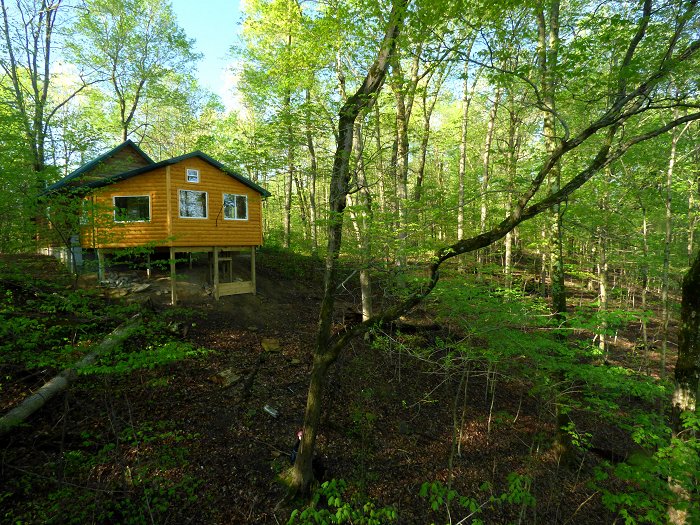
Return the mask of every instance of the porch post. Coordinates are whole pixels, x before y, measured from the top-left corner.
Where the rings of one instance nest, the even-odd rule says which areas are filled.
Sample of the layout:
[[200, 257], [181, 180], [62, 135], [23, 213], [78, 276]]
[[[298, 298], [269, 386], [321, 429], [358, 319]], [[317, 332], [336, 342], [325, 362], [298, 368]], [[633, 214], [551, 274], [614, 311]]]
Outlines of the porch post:
[[96, 251], [97, 252], [98, 266], [98, 281], [105, 281], [105, 267], [104, 254], [103, 250], [98, 248]]
[[255, 296], [256, 292], [256, 247], [252, 245], [251, 250], [251, 272], [252, 292]]
[[175, 305], [177, 301], [176, 286], [176, 274], [175, 253], [175, 249], [171, 246], [169, 251], [170, 255], [170, 261], [169, 259], [170, 267], [170, 273], [171, 295], [171, 305]]
[[214, 278], [213, 276], [214, 296], [217, 301], [219, 298], [219, 247], [213, 247], [213, 272]]

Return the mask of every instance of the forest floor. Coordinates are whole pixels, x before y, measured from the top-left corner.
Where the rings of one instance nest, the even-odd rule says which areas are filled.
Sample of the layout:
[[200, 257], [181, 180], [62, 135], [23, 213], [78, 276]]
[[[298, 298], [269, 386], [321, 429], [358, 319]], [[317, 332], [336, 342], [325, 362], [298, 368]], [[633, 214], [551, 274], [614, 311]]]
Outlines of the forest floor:
[[[0, 441], [0, 523], [286, 523], [297, 503], [288, 503], [278, 475], [289, 466], [289, 456], [303, 419], [321, 292], [322, 264], [312, 259], [262, 251], [258, 259], [257, 295], [230, 296], [215, 302], [204, 289], [182, 300], [188, 311], [178, 328], [192, 346], [208, 350], [206, 354], [132, 372], [83, 376], [63, 395], [49, 403], [25, 425]], [[612, 523], [616, 516], [603, 506], [601, 484], [612, 491], [612, 481], [593, 483], [604, 456], [613, 463], [636, 449], [629, 435], [606, 419], [571, 412], [588, 447], [566, 463], [555, 453], [556, 426], [552, 400], [535, 391], [535, 383], [500, 360], [447, 358], [453, 343], [469, 340], [472, 347], [487, 351], [489, 336], [478, 329], [483, 320], [472, 318], [475, 332], [449, 320], [438, 293], [386, 332], [353, 342], [331, 370], [316, 452], [325, 465], [325, 479], [345, 479], [344, 502], [374, 502], [378, 507], [391, 506], [398, 512], [398, 524], [469, 523], [477, 517], [487, 523], [594, 524]], [[0, 362], [0, 409], [4, 414], [23, 395], [38, 388], [59, 369], [55, 366], [28, 368]], [[1, 256], [0, 269], [14, 267], [35, 279], [52, 281], [61, 290], [71, 286], [60, 268], [45, 258]], [[639, 326], [630, 322], [618, 335], [607, 361], [637, 369], [647, 364], [635, 350]], [[336, 331], [357, 320], [356, 298], [348, 284], [336, 315]], [[489, 315], [484, 294], [469, 297], [474, 315]], [[462, 277], [455, 273], [445, 281], [443, 290], [463, 286], [462, 278], [475, 287], [474, 276]], [[13, 288], [15, 304], [25, 303], [36, 290]], [[161, 309], [166, 295], [155, 284], [150, 292], [151, 302]], [[448, 485], [460, 495], [447, 505], [438, 499]], [[582, 304], [594, 299], [580, 287], [577, 298]], [[431, 483], [433, 497], [420, 495], [424, 482]], [[651, 368], [658, 370], [658, 354], [651, 354]], [[577, 337], [589, 338], [584, 329]]]

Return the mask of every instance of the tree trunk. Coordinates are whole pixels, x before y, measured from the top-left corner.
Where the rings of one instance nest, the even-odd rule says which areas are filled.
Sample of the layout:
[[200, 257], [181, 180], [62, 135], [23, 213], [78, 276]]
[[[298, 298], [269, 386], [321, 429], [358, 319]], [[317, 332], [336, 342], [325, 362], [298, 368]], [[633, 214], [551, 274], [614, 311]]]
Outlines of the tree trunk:
[[487, 225], [487, 213], [488, 191], [491, 172], [491, 154], [497, 114], [500, 101], [501, 91], [499, 87], [496, 92], [491, 110], [489, 115], [482, 159], [481, 191], [480, 220], [480, 233], [485, 233]]
[[671, 248], [673, 223], [672, 208], [672, 190], [673, 176], [676, 159], [677, 144], [682, 132], [680, 133], [673, 133], [671, 143], [671, 149], [669, 157], [669, 161], [666, 173], [665, 196], [664, 200], [665, 208], [665, 226], [663, 268], [662, 269], [662, 289], [661, 293], [662, 305], [662, 334], [661, 365], [660, 376], [663, 380], [666, 376], [666, 363], [670, 316], [669, 291], [670, 254]]
[[471, 52], [475, 38], [470, 38], [467, 44], [464, 63], [461, 124], [460, 141], [460, 149], [458, 175], [458, 203], [457, 226], [457, 240], [464, 238], [464, 234], [465, 216], [464, 212], [465, 202], [465, 188], [467, 156], [468, 120], [470, 106], [475, 85], [475, 81], [470, 92], [469, 85], [469, 69]]
[[[407, 115], [404, 88], [401, 77], [398, 86], [393, 84], [396, 106], [396, 136], [395, 140], [396, 150], [395, 174], [396, 194], [396, 203], [399, 214], [397, 232], [399, 240], [396, 257], [396, 264], [401, 267], [405, 267], [405, 249], [407, 220], [406, 203], [408, 196], [408, 149], [409, 145], [408, 134], [408, 129], [410, 110]], [[396, 75], [400, 77], [401, 71], [398, 59], [394, 68]]]
[[350, 213], [360, 252], [360, 264], [359, 277], [361, 296], [362, 319], [366, 322], [372, 315], [372, 292], [370, 268], [371, 262], [371, 241], [372, 201], [366, 177], [364, 161], [364, 144], [362, 136], [362, 122], [356, 122], [353, 149], [355, 153], [356, 164], [354, 172], [357, 189], [356, 193], [357, 197], [347, 196], [354, 209]]
[[606, 333], [608, 326], [606, 319], [608, 308], [608, 273], [607, 250], [607, 230], [601, 226], [599, 231], [598, 240], [598, 272], [599, 282], [599, 312], [602, 318], [599, 326], [598, 341], [599, 350], [607, 363], [608, 352], [607, 339]]
[[284, 98], [285, 118], [287, 122], [287, 170], [285, 178], [284, 193], [284, 221], [283, 244], [284, 248], [290, 248], [291, 226], [292, 190], [295, 168], [295, 164], [293, 138], [293, 130], [291, 114], [291, 95], [288, 91]]
[[418, 71], [420, 63], [420, 57], [422, 49], [420, 45], [414, 52], [414, 56], [408, 81], [404, 77], [398, 52], [394, 59], [392, 70], [392, 82], [391, 86], [395, 96], [396, 104], [396, 186], [397, 206], [399, 213], [399, 223], [397, 229], [399, 242], [396, 262], [398, 266], [405, 267], [406, 261], [406, 242], [408, 234], [408, 200], [409, 196], [408, 187], [409, 140], [408, 131], [418, 79]]
[[311, 123], [311, 97], [310, 90], [306, 89], [306, 96], [307, 109], [306, 122], [306, 130], [307, 146], [309, 151], [310, 161], [310, 178], [309, 201], [309, 216], [311, 231], [311, 245], [312, 255], [316, 255], [318, 251], [318, 246], [316, 198], [316, 185], [318, 172], [318, 168]]
[[[545, 16], [544, 6], [540, 5], [537, 15], [538, 29], [538, 61], [540, 69], [543, 101], [546, 107], [543, 120], [543, 131], [545, 143], [545, 150], [550, 154], [556, 149], [558, 141], [556, 134], [556, 122], [555, 118], [556, 106], [556, 70], [558, 62], [559, 36], [559, 0], [552, 0], [550, 5], [549, 16]], [[563, 258], [563, 230], [562, 223], [563, 215], [561, 205], [553, 205], [550, 227], [548, 234], [548, 247], [552, 303], [552, 310], [555, 315], [560, 317], [567, 311]], [[552, 169], [549, 179], [550, 193], [557, 193], [561, 185], [561, 170], [558, 162]]]
[[[508, 142], [507, 165], [507, 174], [508, 178], [506, 191], [505, 208], [505, 216], [507, 217], [511, 214], [513, 205], [513, 195], [515, 191], [515, 183], [517, 172], [517, 165], [520, 147], [520, 126], [521, 122], [516, 112], [515, 99], [513, 94], [509, 92], [508, 99], [509, 123]], [[512, 288], [512, 263], [513, 241], [513, 232], [508, 232], [505, 237], [504, 242], [504, 270], [506, 289]]]
[[[419, 162], [416, 175], [416, 182], [414, 192], [414, 201], [419, 202], [422, 195], [422, 189], [425, 173], [425, 169], [427, 153], [430, 138], [431, 126], [431, 118], [441, 90], [445, 80], [450, 72], [452, 68], [441, 66], [437, 79], [433, 88], [434, 90], [431, 98], [426, 85], [422, 98], [423, 118], [423, 127], [420, 146], [419, 157]], [[428, 84], [433, 77], [432, 72], [425, 83]]]
[[377, 180], [378, 184], [379, 202], [379, 209], [382, 214], [386, 211], [387, 207], [385, 186], [384, 159], [384, 155], [381, 138], [381, 116], [379, 104], [374, 104], [375, 122], [375, 143], [377, 152], [376, 167]]
[[672, 421], [672, 430], [676, 436], [682, 429], [680, 416], [685, 411], [695, 411], [697, 407], [697, 401], [700, 372], [700, 252], [698, 252], [692, 265], [684, 278], [682, 286], [682, 295], [680, 329], [678, 343], [678, 355], [675, 367], [674, 379], [675, 385], [672, 403], [673, 414]]
[[346, 101], [339, 112], [338, 141], [330, 183], [328, 241], [324, 280], [324, 293], [320, 309], [318, 333], [309, 386], [303, 432], [298, 455], [290, 474], [290, 487], [293, 493], [305, 492], [313, 479], [312, 464], [328, 369], [337, 358], [344, 345], [331, 345], [331, 338], [337, 278], [337, 263], [342, 241], [343, 215], [349, 189], [349, 162], [353, 144], [354, 123], [358, 116], [371, 102], [381, 88], [396, 47], [396, 40], [402, 28], [408, 0], [395, 0], [388, 23], [387, 29], [374, 64], [370, 67], [363, 83], [355, 94]]
[[300, 219], [302, 224], [302, 228], [305, 240], [309, 240], [311, 235], [310, 227], [310, 223], [308, 219], [308, 212], [307, 214], [308, 205], [304, 189], [304, 185], [300, 176], [299, 170], [294, 170], [294, 186], [296, 187], [297, 195], [299, 202]]
[[641, 322], [642, 332], [642, 339], [645, 371], [649, 375], [649, 357], [648, 330], [646, 313], [647, 303], [647, 297], [649, 289], [649, 264], [648, 229], [646, 209], [643, 205], [641, 209], [643, 217], [642, 227], [643, 243], [643, 261], [641, 267], [641, 308], [643, 313]]
[[[489, 115], [482, 159], [482, 170], [480, 184], [480, 227], [479, 232], [483, 233], [487, 230], [488, 193], [491, 171], [491, 153], [495, 129], [497, 115], [500, 102], [501, 90], [497, 88], [492, 106]], [[485, 250], [478, 251], [477, 260], [479, 266], [485, 262]]]
[[[700, 251], [683, 280], [682, 289], [680, 328], [678, 340], [678, 355], [675, 367], [674, 380], [674, 391], [672, 399], [672, 411], [671, 424], [673, 437], [680, 437], [683, 430], [682, 417], [684, 412], [696, 412], [700, 384], [699, 380], [700, 376]], [[685, 510], [669, 505], [669, 523], [676, 525], [686, 524], [688, 516]], [[671, 478], [669, 481], [672, 492], [681, 500], [687, 500], [690, 496], [687, 489]]]
[[[700, 177], [697, 167], [692, 173], [688, 182], [688, 231], [687, 248], [688, 264], [691, 265], [693, 261], [695, 233], [700, 218], [698, 215], [698, 207], [697, 196], [700, 191]], [[696, 146], [693, 152], [693, 163], [695, 167], [700, 166], [700, 147]]]

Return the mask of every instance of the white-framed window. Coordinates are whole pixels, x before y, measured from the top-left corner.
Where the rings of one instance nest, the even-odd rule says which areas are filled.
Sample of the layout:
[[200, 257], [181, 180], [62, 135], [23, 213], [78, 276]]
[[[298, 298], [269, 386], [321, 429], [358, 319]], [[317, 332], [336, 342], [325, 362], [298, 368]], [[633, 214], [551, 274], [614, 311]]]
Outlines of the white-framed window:
[[186, 178], [187, 182], [192, 183], [198, 183], [200, 182], [199, 175], [199, 170], [197, 169], [187, 168], [186, 171]]
[[207, 219], [207, 192], [202, 191], [186, 190], [181, 189], [179, 192], [179, 218], [194, 218]]
[[138, 196], [113, 196], [114, 218], [114, 222], [146, 222], [150, 221], [150, 196], [146, 195]]
[[224, 193], [223, 196], [224, 218], [227, 220], [248, 220], [248, 202], [247, 195], [232, 194]]

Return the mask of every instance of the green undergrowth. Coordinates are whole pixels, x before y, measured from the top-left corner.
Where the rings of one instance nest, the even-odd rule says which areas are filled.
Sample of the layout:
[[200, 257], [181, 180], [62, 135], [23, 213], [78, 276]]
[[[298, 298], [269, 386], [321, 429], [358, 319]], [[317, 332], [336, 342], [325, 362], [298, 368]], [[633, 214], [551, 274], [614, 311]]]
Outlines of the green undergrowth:
[[14, 524], [35, 523], [58, 524], [110, 523], [139, 524], [178, 522], [187, 517], [189, 509], [198, 503], [202, 480], [192, 475], [188, 460], [189, 446], [199, 436], [186, 433], [163, 421], [149, 422], [123, 428], [115, 438], [106, 432], [83, 430], [75, 443], [60, 455], [53, 456], [40, 470], [19, 470], [9, 467], [13, 474], [0, 491], [0, 505], [3, 509], [1, 522]]
[[[44, 280], [35, 278], [36, 268], [26, 266], [27, 262], [19, 259], [17, 265], [0, 264], [0, 352], [6, 369], [29, 372], [44, 368], [60, 369], [72, 366], [118, 325], [138, 313], [142, 315], [143, 323], [127, 341], [107, 354], [100, 356], [98, 362], [81, 370], [82, 373], [125, 373], [141, 368], [151, 368], [183, 359], [202, 355], [203, 351], [182, 340], [179, 333], [182, 327], [194, 321], [194, 313], [188, 309], [174, 308], [159, 312], [144, 309], [139, 305], [107, 300], [94, 289], [74, 289], [60, 268], [56, 268], [56, 278]], [[27, 259], [36, 265], [38, 260], [49, 264], [44, 258]], [[11, 375], [4, 375], [4, 381], [11, 381]]]
[[0, 488], [0, 522], [16, 524], [43, 523], [121, 523], [125, 524], [180, 523], [189, 518], [193, 506], [199, 504], [202, 483], [189, 463], [190, 448], [201, 439], [168, 419], [137, 421], [132, 411], [133, 405], [158, 394], [160, 386], [168, 386], [173, 370], [166, 366], [180, 360], [200, 358], [208, 352], [183, 339], [183, 329], [195, 321], [193, 311], [174, 307], [160, 312], [107, 300], [93, 290], [75, 290], [57, 268], [57, 279], [34, 279], [37, 261], [47, 260], [27, 257], [34, 266], [22, 268], [23, 260], [18, 260], [18, 268], [0, 264], [0, 353], [3, 357], [1, 366], [0, 393], [7, 404], [16, 404], [28, 389], [23, 378], [41, 374], [49, 378], [54, 371], [73, 366], [117, 326], [139, 313], [142, 321], [123, 343], [103, 354], [91, 365], [80, 369], [80, 380], [17, 433], [31, 431], [31, 439], [11, 435], [3, 457], [3, 479]]
[[[479, 372], [486, 377], [488, 396], [494, 397], [499, 385], [508, 384], [534, 400], [539, 408], [539, 417], [561, 424], [557, 434], [565, 435], [578, 465], [586, 457], [595, 457], [593, 447], [623, 447], [622, 457], [612, 463], [602, 462], [592, 485], [604, 495], [603, 504], [627, 523], [664, 523], [665, 510], [672, 502], [683, 508], [693, 506], [677, 491], [669, 489], [668, 479], [673, 477], [688, 494], [694, 494], [697, 486], [697, 443], [689, 435], [682, 439], [671, 439], [667, 411], [658, 408], [670, 406], [671, 383], [647, 374], [634, 350], [611, 361], [592, 343], [595, 333], [604, 333], [612, 339], [617, 333], [650, 318], [651, 312], [612, 310], [601, 316], [595, 304], [583, 305], [563, 318], [552, 317], [546, 300], [522, 292], [523, 287], [504, 288], [474, 276], [446, 272], [427, 302], [442, 330], [431, 338], [420, 332], [376, 337], [374, 347], [409, 353], [428, 363], [456, 384], [467, 370]], [[616, 429], [620, 444], [608, 444], [596, 438], [595, 432], [600, 423]], [[532, 450], [540, 450], [540, 443], [555, 444], [559, 438], [553, 434], [545, 438], [533, 436]], [[498, 426], [499, 408], [493, 406], [489, 414], [489, 428]]]
[[[513, 472], [508, 475], [504, 491], [497, 494], [490, 483], [486, 482], [481, 485], [478, 493], [470, 496], [463, 495], [439, 481], [425, 482], [421, 485], [418, 496], [425, 501], [430, 517], [429, 523], [451, 523], [454, 517], [463, 515], [462, 522], [476, 525], [486, 523], [480, 518], [486, 510], [501, 507], [511, 507], [524, 517], [528, 509], [535, 507], [536, 501], [530, 490], [532, 481], [530, 477]], [[366, 525], [381, 525], [389, 523], [401, 523], [401, 517], [397, 508], [393, 506], [378, 507], [375, 502], [365, 496], [342, 479], [332, 479], [323, 483], [314, 491], [308, 504], [292, 511], [287, 525], [343, 524]], [[443, 522], [441, 516], [445, 516], [448, 520]]]
[[375, 503], [349, 490], [348, 485], [344, 480], [332, 479], [321, 484], [313, 493], [310, 503], [303, 508], [293, 510], [286, 525], [336, 524], [379, 525], [389, 523], [396, 523], [398, 519], [398, 514], [395, 508], [390, 506], [378, 508]]

